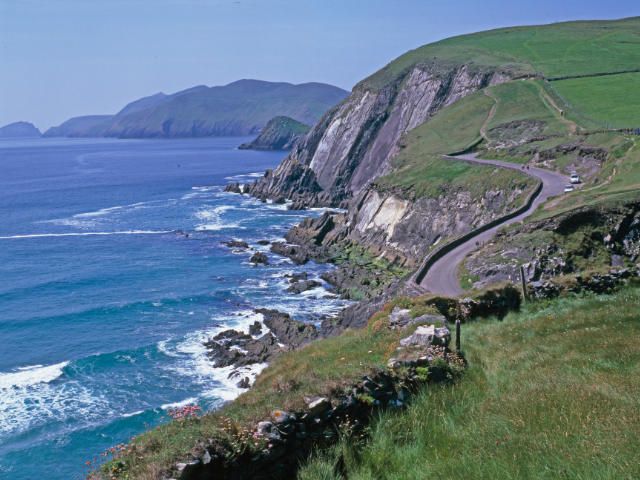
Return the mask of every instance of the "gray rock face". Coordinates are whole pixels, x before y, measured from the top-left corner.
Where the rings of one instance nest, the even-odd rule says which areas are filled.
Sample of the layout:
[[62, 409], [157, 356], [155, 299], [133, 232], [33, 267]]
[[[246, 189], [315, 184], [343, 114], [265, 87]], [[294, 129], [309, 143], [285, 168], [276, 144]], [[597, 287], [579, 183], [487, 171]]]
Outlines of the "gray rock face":
[[[530, 282], [544, 281], [560, 275], [575, 273], [585, 261], [593, 261], [597, 267], [611, 266], [620, 267], [631, 264], [640, 258], [640, 202], [633, 200], [613, 205], [594, 207], [588, 206], [575, 209], [552, 218], [531, 223], [498, 235], [492, 243], [473, 253], [465, 262], [466, 269], [477, 279], [474, 286], [481, 288], [486, 285], [504, 280], [519, 281], [519, 265], [524, 264], [526, 279]], [[530, 242], [529, 240], [534, 232], [536, 236], [544, 235], [544, 241]], [[608, 265], [601, 262], [608, 259]]]
[[262, 314], [264, 326], [270, 331], [258, 337], [264, 331], [260, 322], [256, 322], [249, 327], [249, 334], [231, 329], [219, 333], [204, 344], [208, 351], [207, 355], [214, 363], [216, 367], [225, 367], [232, 366], [237, 368], [229, 377], [241, 376], [237, 386], [245, 389], [250, 385], [250, 381], [239, 368], [271, 361], [276, 356], [291, 349], [296, 348], [317, 338], [318, 334], [317, 329], [312, 325], [304, 324], [293, 319], [287, 314], [275, 310], [259, 309], [255, 312]]
[[406, 199], [392, 193], [381, 193], [370, 187], [361, 193], [356, 201], [360, 208], [350, 210], [348, 238], [356, 242], [367, 246], [373, 254], [381, 256], [390, 261], [411, 267], [416, 267], [432, 247], [447, 239], [466, 233], [507, 213], [515, 201], [525, 193], [524, 188], [517, 188], [510, 191], [486, 191], [481, 199], [476, 199], [468, 191], [460, 191], [441, 195], [437, 198], [422, 197], [416, 200]]
[[370, 89], [363, 84], [356, 87], [348, 99], [327, 113], [281, 164], [276, 170], [249, 187], [250, 193], [261, 198], [275, 198], [282, 196], [310, 205], [338, 205], [355, 196], [376, 178], [389, 171], [389, 161], [398, 150], [398, 141], [402, 135], [427, 120], [441, 109], [465, 96], [489, 85], [501, 83], [509, 79], [504, 75], [493, 71], [477, 69], [469, 65], [453, 65], [447, 68], [440, 65], [420, 65], [413, 68], [397, 81], [379, 90]]

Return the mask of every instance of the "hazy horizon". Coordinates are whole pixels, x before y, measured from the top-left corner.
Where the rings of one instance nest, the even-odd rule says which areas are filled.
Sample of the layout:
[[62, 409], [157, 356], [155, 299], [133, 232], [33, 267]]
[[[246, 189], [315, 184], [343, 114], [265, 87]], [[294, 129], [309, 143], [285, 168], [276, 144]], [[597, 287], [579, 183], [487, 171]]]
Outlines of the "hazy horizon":
[[0, 63], [4, 72], [0, 79], [0, 126], [17, 121], [32, 122], [43, 131], [73, 116], [92, 114], [114, 114], [130, 101], [160, 92], [168, 94], [198, 85], [223, 85], [244, 78], [294, 83], [323, 82], [349, 90], [354, 84], [406, 51], [446, 37], [506, 26], [592, 19], [611, 19], [640, 15], [638, 3], [625, 0], [612, 5], [590, 0], [559, 2], [542, 0], [534, 5], [521, 5], [501, 0], [478, 1], [462, 0], [453, 5], [430, 4], [414, 0], [402, 0], [394, 3], [372, 0], [363, 7], [361, 2], [346, 0], [296, 2], [289, 0], [144, 0], [99, 2], [24, 0], [20, 2], [0, 0]]

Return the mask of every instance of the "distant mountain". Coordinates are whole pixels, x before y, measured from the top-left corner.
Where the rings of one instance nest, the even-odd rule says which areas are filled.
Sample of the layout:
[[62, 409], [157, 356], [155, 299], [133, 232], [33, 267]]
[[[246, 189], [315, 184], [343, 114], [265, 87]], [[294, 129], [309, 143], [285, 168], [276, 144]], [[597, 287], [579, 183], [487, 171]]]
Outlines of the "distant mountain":
[[0, 138], [18, 138], [39, 137], [42, 135], [38, 128], [35, 127], [32, 123], [21, 121], [19, 121], [0, 127]]
[[261, 132], [259, 136], [251, 142], [240, 145], [239, 149], [266, 150], [290, 150], [298, 139], [303, 136], [310, 130], [309, 126], [289, 117], [283, 116], [277, 116], [270, 120]]
[[45, 132], [45, 136], [142, 138], [204, 137], [213, 136], [242, 136], [256, 134], [264, 128], [269, 120], [277, 116], [286, 116], [305, 124], [314, 124], [325, 112], [345, 98], [349, 93], [331, 85], [316, 83], [309, 83], [297, 85], [253, 80], [240, 80], [227, 85], [214, 87], [198, 86], [169, 95], [161, 93], [137, 100], [127, 105], [115, 115], [75, 117]]
[[64, 122], [59, 126], [48, 129], [44, 134], [45, 137], [101, 137], [109, 126], [111, 121], [116, 116], [112, 115], [90, 115], [84, 116], [74, 117]]

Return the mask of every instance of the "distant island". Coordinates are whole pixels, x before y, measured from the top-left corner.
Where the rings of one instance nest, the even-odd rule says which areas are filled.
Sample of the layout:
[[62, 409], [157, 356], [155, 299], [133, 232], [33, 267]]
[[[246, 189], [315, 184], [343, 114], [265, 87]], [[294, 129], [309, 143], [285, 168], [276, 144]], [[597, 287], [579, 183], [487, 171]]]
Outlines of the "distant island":
[[310, 126], [289, 117], [283, 116], [277, 116], [270, 120], [265, 127], [260, 133], [258, 137], [251, 142], [240, 145], [239, 149], [266, 150], [290, 150], [296, 141], [303, 136], [310, 130]]
[[39, 129], [35, 127], [32, 123], [21, 121], [11, 123], [0, 128], [0, 138], [28, 138], [39, 137], [42, 135]]
[[104, 137], [127, 138], [180, 138], [226, 136], [245, 136], [259, 134], [273, 117], [284, 116], [302, 124], [314, 124], [325, 112], [345, 98], [349, 93], [337, 87], [320, 83], [309, 83], [294, 85], [289, 83], [254, 80], [240, 80], [224, 86], [198, 86], [169, 95], [161, 93], [139, 99], [127, 105], [115, 115], [95, 115], [75, 117], [45, 131], [44, 137]]

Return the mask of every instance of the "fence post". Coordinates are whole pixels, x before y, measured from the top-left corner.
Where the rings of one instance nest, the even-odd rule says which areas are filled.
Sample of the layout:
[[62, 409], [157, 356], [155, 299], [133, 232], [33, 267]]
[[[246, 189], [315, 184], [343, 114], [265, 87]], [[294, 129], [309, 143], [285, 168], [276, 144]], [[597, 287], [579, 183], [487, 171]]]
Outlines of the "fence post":
[[529, 301], [529, 299], [526, 282], [525, 275], [524, 266], [520, 264], [520, 272], [521, 286], [523, 297], [525, 301]]
[[456, 352], [460, 353], [461, 349], [461, 323], [460, 318], [456, 319]]

